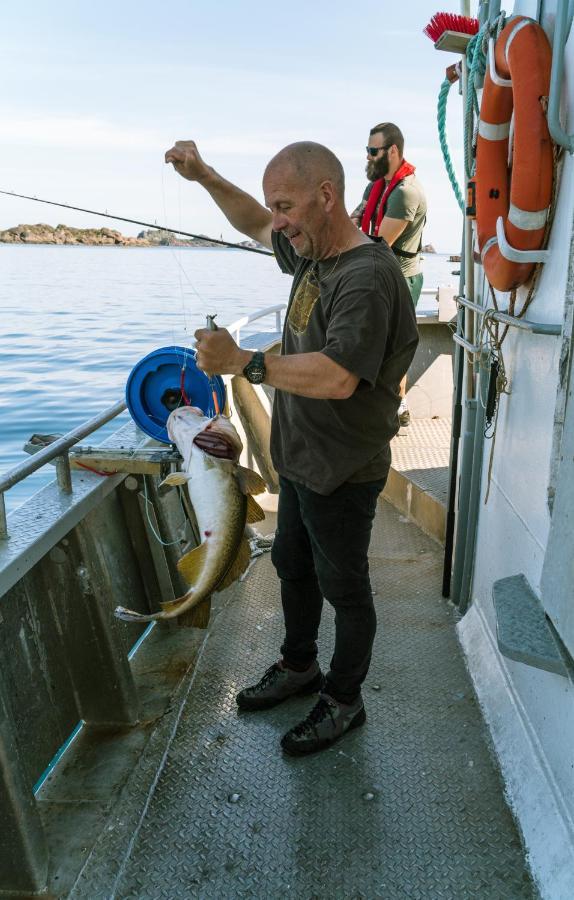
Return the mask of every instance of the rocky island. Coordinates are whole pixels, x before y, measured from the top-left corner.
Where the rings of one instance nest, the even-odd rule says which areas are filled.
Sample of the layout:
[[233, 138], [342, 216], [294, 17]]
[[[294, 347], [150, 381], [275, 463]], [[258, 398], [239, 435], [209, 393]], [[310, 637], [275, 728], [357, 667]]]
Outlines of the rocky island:
[[[0, 243], [28, 244], [78, 245], [141, 247], [173, 246], [178, 247], [213, 247], [222, 246], [215, 243], [206, 236], [190, 239], [184, 239], [160, 229], [150, 229], [140, 232], [137, 237], [129, 237], [114, 229], [106, 228], [76, 228], [60, 224], [55, 227], [42, 223], [31, 225], [18, 225], [0, 232]], [[243, 241], [240, 246], [258, 246], [252, 241]]]

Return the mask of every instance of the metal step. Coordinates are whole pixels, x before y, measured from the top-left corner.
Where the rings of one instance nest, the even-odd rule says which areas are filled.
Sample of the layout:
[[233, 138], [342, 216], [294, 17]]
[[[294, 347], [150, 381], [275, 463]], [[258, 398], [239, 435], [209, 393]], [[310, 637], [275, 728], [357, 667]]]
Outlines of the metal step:
[[497, 580], [493, 585], [493, 599], [497, 623], [497, 640], [500, 651], [504, 656], [531, 666], [568, 677], [568, 670], [557, 640], [545, 615], [543, 606], [524, 575], [520, 574]]

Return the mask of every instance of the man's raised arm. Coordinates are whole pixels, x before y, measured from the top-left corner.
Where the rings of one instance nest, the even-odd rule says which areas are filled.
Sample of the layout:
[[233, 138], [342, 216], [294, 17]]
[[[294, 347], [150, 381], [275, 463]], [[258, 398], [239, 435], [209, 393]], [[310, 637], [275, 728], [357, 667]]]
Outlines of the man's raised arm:
[[222, 211], [232, 226], [250, 238], [259, 242], [272, 250], [271, 231], [272, 214], [254, 198], [218, 174], [212, 167], [207, 165], [201, 157], [194, 141], [177, 141], [173, 147], [165, 153], [165, 163], [172, 163], [176, 171], [187, 180], [195, 181], [205, 188]]

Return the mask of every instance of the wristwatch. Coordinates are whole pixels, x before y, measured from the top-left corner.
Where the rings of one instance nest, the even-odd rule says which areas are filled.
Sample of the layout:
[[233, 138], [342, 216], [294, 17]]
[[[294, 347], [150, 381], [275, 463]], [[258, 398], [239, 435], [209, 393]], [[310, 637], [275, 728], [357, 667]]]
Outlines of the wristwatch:
[[266, 374], [266, 369], [264, 359], [264, 353], [259, 351], [255, 351], [251, 359], [243, 369], [243, 374], [248, 381], [253, 384], [260, 384], [265, 380]]

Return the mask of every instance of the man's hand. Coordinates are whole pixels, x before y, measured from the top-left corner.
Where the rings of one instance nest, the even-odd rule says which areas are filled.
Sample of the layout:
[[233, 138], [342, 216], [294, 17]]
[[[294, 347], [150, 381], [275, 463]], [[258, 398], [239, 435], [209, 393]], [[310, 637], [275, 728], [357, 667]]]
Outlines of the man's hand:
[[197, 182], [209, 193], [233, 227], [252, 239], [260, 242], [269, 249], [273, 251], [272, 236], [272, 214], [254, 198], [218, 174], [213, 167], [207, 165], [201, 157], [194, 141], [177, 141], [174, 146], [165, 153], [165, 161], [172, 164], [177, 172], [188, 180]]
[[251, 352], [243, 350], [237, 345], [226, 329], [219, 328], [215, 331], [204, 329], [200, 329], [195, 332], [196, 344], [196, 363], [198, 368], [210, 375], [221, 374], [241, 374], [245, 366], [252, 356]]
[[211, 171], [200, 155], [196, 145], [194, 141], [191, 140], [187, 141], [176, 141], [175, 145], [165, 153], [165, 163], [172, 163], [175, 169], [180, 175], [188, 180], [200, 182], [204, 181], [209, 175]]

